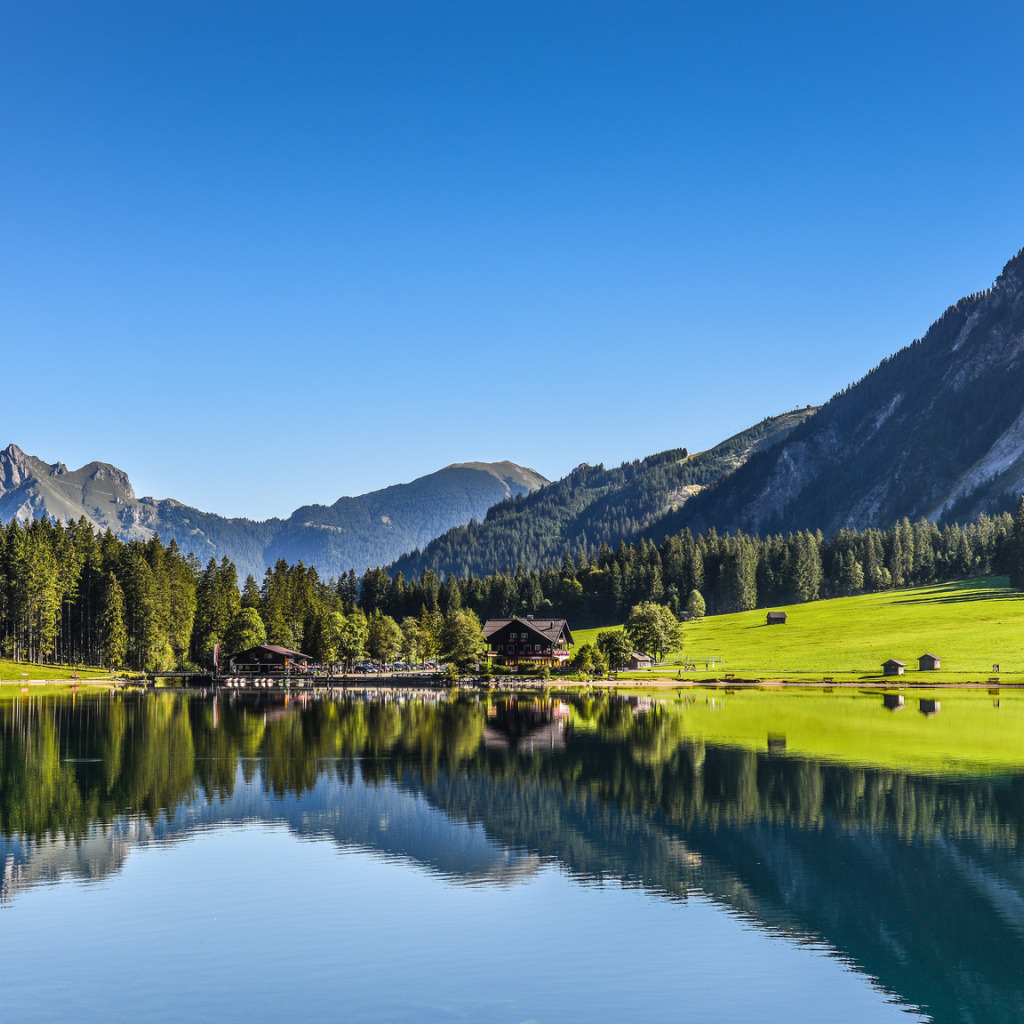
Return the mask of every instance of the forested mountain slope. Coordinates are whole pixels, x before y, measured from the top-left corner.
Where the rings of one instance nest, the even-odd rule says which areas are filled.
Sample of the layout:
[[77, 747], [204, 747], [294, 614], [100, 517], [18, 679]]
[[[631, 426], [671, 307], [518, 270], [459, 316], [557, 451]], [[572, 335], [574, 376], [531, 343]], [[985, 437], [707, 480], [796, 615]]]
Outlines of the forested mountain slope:
[[167, 543], [173, 538], [184, 553], [194, 553], [205, 563], [210, 557], [231, 559], [243, 580], [251, 572], [257, 579], [280, 558], [316, 566], [322, 577], [337, 576], [353, 567], [358, 573], [370, 566], [389, 562], [454, 526], [484, 515], [487, 509], [504, 498], [534, 490], [547, 482], [540, 474], [510, 462], [456, 464], [416, 480], [355, 497], [342, 497], [331, 506], [313, 505], [297, 509], [289, 518], [260, 521], [214, 515], [169, 499], [137, 498], [127, 474], [110, 464], [94, 462], [71, 472], [60, 462], [50, 465], [11, 444], [0, 453], [0, 520], [46, 518], [75, 522], [83, 515], [99, 530], [109, 529], [122, 540], [146, 540], [157, 534]]
[[684, 506], [699, 491], [740, 467], [755, 452], [773, 446], [816, 411], [810, 407], [765, 420], [705, 452], [689, 456], [686, 449], [674, 449], [611, 469], [583, 464], [567, 476], [528, 495], [507, 499], [490, 510], [483, 521], [456, 527], [431, 542], [426, 548], [398, 559], [390, 569], [411, 578], [427, 568], [442, 576], [482, 575], [506, 567], [540, 568], [561, 559], [567, 551], [596, 550], [603, 543], [613, 546], [649, 529], [672, 510]]
[[921, 338], [886, 360], [857, 383], [834, 397], [778, 446], [753, 457], [740, 470], [663, 519], [649, 534], [656, 539], [683, 528], [768, 533], [818, 527], [828, 534], [841, 527], [885, 527], [902, 518], [968, 521], [979, 513], [1008, 510], [1024, 488], [1024, 250], [1008, 263], [992, 288], [962, 299], [948, 309]]
[[426, 544], [450, 528], [484, 515], [489, 508], [500, 501], [532, 492], [548, 481], [536, 472], [507, 461], [499, 463], [475, 463], [457, 464], [416, 480], [355, 497], [342, 497], [331, 506], [313, 505], [297, 509], [274, 535], [264, 550], [265, 564], [272, 564], [280, 558], [316, 566], [322, 576], [339, 575], [352, 567], [358, 573], [372, 565], [386, 564], [400, 554]]

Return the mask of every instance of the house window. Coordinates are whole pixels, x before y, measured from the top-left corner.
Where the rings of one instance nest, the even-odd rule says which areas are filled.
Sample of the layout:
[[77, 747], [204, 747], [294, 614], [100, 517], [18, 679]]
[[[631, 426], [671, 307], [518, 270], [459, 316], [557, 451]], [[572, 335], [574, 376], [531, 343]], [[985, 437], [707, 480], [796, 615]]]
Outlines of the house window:
[[541, 648], [541, 644], [535, 644], [534, 647], [534, 651], [536, 652], [540, 652]]
[[499, 644], [496, 645], [496, 650], [498, 651], [502, 651], [503, 649], [503, 645]]

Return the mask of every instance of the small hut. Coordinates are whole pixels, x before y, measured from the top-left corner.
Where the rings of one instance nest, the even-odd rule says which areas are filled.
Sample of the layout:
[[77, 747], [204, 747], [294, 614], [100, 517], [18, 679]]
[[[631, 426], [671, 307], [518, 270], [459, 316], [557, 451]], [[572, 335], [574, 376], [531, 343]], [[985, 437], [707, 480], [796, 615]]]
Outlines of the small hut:
[[767, 612], [766, 625], [781, 624], [786, 624], [787, 620], [787, 612]]
[[926, 671], [939, 670], [941, 663], [941, 658], [932, 654], [925, 654], [919, 657], [919, 671]]
[[634, 670], [647, 669], [652, 667], [654, 663], [654, 659], [644, 652], [632, 651], [629, 657], [627, 665], [630, 670]]
[[882, 664], [884, 676], [899, 676], [903, 675], [906, 664], [898, 659], [890, 659]]

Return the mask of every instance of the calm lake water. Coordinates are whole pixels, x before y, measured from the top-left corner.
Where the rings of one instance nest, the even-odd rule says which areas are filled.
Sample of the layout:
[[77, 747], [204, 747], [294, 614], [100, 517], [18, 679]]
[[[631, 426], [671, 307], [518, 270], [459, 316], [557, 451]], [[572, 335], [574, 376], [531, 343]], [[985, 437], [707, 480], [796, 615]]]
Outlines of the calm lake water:
[[[767, 728], [758, 745], [710, 740], [711, 703], [701, 694], [699, 707], [677, 702], [652, 708], [623, 701], [383, 703], [329, 700], [289, 706], [158, 695], [60, 699], [30, 696], [0, 704], [0, 953], [4, 1022], [103, 1021], [588, 1022], [599, 1021], [769, 1022], [1024, 1021], [1024, 773], [1010, 764], [975, 766], [953, 756], [942, 772], [878, 764], [841, 757], [810, 757]], [[894, 720], [875, 698], [855, 708], [862, 731]], [[909, 709], [888, 742], [931, 726]], [[955, 735], [957, 709], [945, 701], [941, 727]]]

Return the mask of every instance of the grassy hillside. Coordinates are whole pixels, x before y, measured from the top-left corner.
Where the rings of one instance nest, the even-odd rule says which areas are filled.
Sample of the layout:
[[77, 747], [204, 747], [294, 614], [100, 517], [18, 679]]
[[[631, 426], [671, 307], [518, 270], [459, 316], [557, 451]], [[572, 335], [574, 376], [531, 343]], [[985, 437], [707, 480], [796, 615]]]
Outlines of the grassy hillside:
[[[687, 625], [684, 652], [670, 656], [665, 666], [644, 676], [659, 674], [675, 677], [683, 659], [695, 662], [695, 671], [682, 672], [683, 678], [701, 679], [730, 673], [745, 679], [817, 680], [832, 675], [837, 682], [881, 681], [881, 662], [893, 657], [908, 663], [902, 682], [924, 685], [932, 683], [986, 681], [993, 673], [993, 664], [1000, 664], [1000, 681], [1024, 683], [1024, 596], [1010, 589], [1005, 577], [989, 577], [959, 582], [795, 605], [778, 609], [788, 612], [787, 625], [766, 626], [766, 610], [709, 617]], [[928, 652], [943, 659], [938, 672], [919, 672], [916, 659]], [[594, 640], [598, 630], [574, 631], [577, 646]], [[712, 670], [706, 667], [714, 656], [723, 662]]]

